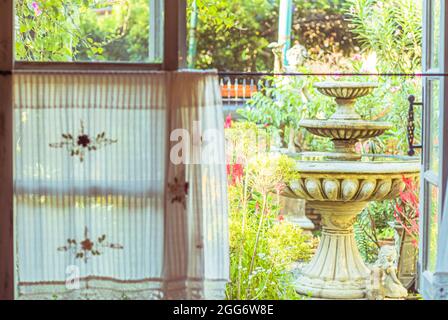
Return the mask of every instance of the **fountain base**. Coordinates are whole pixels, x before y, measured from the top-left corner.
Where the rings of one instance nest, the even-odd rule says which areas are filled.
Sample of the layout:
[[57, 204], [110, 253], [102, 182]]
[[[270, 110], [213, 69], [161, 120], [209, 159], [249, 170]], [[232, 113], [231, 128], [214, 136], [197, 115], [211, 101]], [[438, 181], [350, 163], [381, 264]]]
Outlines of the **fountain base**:
[[322, 215], [322, 235], [320, 243], [316, 253], [312, 260], [304, 269], [302, 273], [297, 279], [295, 288], [298, 293], [315, 298], [332, 299], [363, 299], [366, 295], [366, 288], [368, 280], [370, 276], [370, 271], [363, 262], [355, 242], [353, 230], [353, 225], [357, 216], [366, 206], [368, 202], [315, 201], [311, 201], [307, 203]]

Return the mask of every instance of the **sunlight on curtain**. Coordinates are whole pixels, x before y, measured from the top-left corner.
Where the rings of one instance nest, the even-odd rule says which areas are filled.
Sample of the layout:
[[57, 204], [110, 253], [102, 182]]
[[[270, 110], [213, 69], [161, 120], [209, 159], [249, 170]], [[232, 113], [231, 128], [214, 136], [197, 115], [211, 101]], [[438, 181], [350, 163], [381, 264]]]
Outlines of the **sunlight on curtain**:
[[[226, 203], [225, 172], [223, 164], [199, 165], [174, 165], [167, 161], [170, 126], [182, 125], [189, 131], [189, 119], [179, 122], [169, 119], [180, 113], [190, 114], [222, 132], [222, 112], [216, 73], [168, 73], [162, 72], [138, 73], [31, 73], [15, 74], [14, 133], [15, 152], [14, 157], [17, 298], [92, 299], [146, 299], [222, 297], [228, 276], [227, 213]], [[182, 195], [174, 185], [180, 181], [187, 185]], [[224, 144], [216, 149], [223, 152]], [[190, 83], [183, 89], [183, 83]]]

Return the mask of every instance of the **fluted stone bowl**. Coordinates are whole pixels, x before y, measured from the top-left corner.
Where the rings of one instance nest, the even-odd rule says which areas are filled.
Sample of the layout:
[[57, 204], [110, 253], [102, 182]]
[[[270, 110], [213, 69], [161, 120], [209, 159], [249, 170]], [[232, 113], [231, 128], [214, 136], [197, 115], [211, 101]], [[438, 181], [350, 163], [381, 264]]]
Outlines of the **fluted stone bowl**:
[[318, 136], [334, 139], [343, 140], [354, 140], [372, 138], [380, 135], [393, 126], [387, 122], [370, 121], [366, 120], [339, 120], [335, 119], [323, 120], [312, 120], [306, 119], [300, 121], [299, 125], [311, 133]]
[[359, 98], [369, 94], [379, 85], [377, 83], [369, 82], [316, 82], [313, 86], [321, 93], [327, 96], [336, 98], [337, 99], [346, 99], [351, 100]]
[[406, 187], [402, 178], [414, 178], [418, 177], [420, 169], [420, 163], [417, 161], [390, 162], [374, 161], [369, 162], [351, 161], [330, 162], [320, 161], [297, 161], [297, 169], [300, 174], [300, 178], [290, 183], [288, 187], [284, 192], [286, 196], [303, 199], [313, 202], [318, 201], [359, 202], [378, 201], [397, 198], [400, 192]]
[[322, 228], [321, 239], [317, 251], [311, 260], [300, 272], [296, 280], [295, 289], [300, 294], [314, 298], [333, 299], [366, 299], [371, 270], [364, 263], [357, 248], [353, 228], [357, 216], [367, 205], [369, 201], [377, 201], [396, 198], [405, 187], [403, 178], [417, 179], [420, 168], [419, 160], [401, 161], [392, 160], [368, 161], [306, 161], [302, 159], [297, 161], [297, 170], [300, 174], [299, 178], [288, 183], [288, 187], [283, 192], [284, 196], [303, 199], [307, 200], [307, 204], [321, 214], [322, 220]]

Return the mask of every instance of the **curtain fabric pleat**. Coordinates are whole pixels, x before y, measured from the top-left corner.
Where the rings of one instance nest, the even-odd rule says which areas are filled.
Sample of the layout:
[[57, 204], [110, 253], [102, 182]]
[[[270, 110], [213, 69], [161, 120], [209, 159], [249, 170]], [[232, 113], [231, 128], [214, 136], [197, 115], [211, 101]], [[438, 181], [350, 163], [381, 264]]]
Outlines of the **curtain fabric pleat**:
[[[135, 72], [127, 73], [23, 72], [14, 75], [14, 188], [17, 298], [24, 299], [164, 299], [223, 298], [225, 285], [228, 279], [228, 249], [226, 185], [222, 109], [217, 77], [215, 72]], [[179, 141], [170, 141], [172, 130], [181, 129], [193, 136], [198, 124], [202, 127], [197, 133], [199, 139], [192, 138], [187, 149], [207, 149], [200, 161], [172, 162], [170, 149]], [[207, 131], [214, 145], [207, 147]]]
[[[178, 184], [188, 188], [188, 195], [182, 202], [172, 198], [167, 201], [168, 211], [166, 227], [166, 274], [168, 279], [179, 279], [168, 284], [169, 298], [178, 298], [186, 296], [191, 299], [210, 298], [224, 298], [223, 289], [228, 277], [227, 205], [225, 158], [222, 107], [219, 85], [216, 78], [212, 73], [196, 72], [175, 72], [170, 75], [173, 91], [170, 97], [170, 138], [168, 178], [168, 187]], [[176, 165], [178, 153], [171, 151], [183, 146], [181, 163]], [[181, 139], [175, 134], [176, 130], [182, 130], [183, 135]]]

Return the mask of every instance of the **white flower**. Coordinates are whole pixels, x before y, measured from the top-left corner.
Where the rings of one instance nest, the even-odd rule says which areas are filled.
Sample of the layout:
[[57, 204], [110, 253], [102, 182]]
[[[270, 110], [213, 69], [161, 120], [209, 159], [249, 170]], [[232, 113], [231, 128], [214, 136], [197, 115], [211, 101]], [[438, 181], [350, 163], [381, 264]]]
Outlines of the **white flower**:
[[376, 67], [377, 65], [377, 57], [376, 52], [371, 52], [364, 61], [361, 68], [361, 72], [372, 73], [377, 73]]

